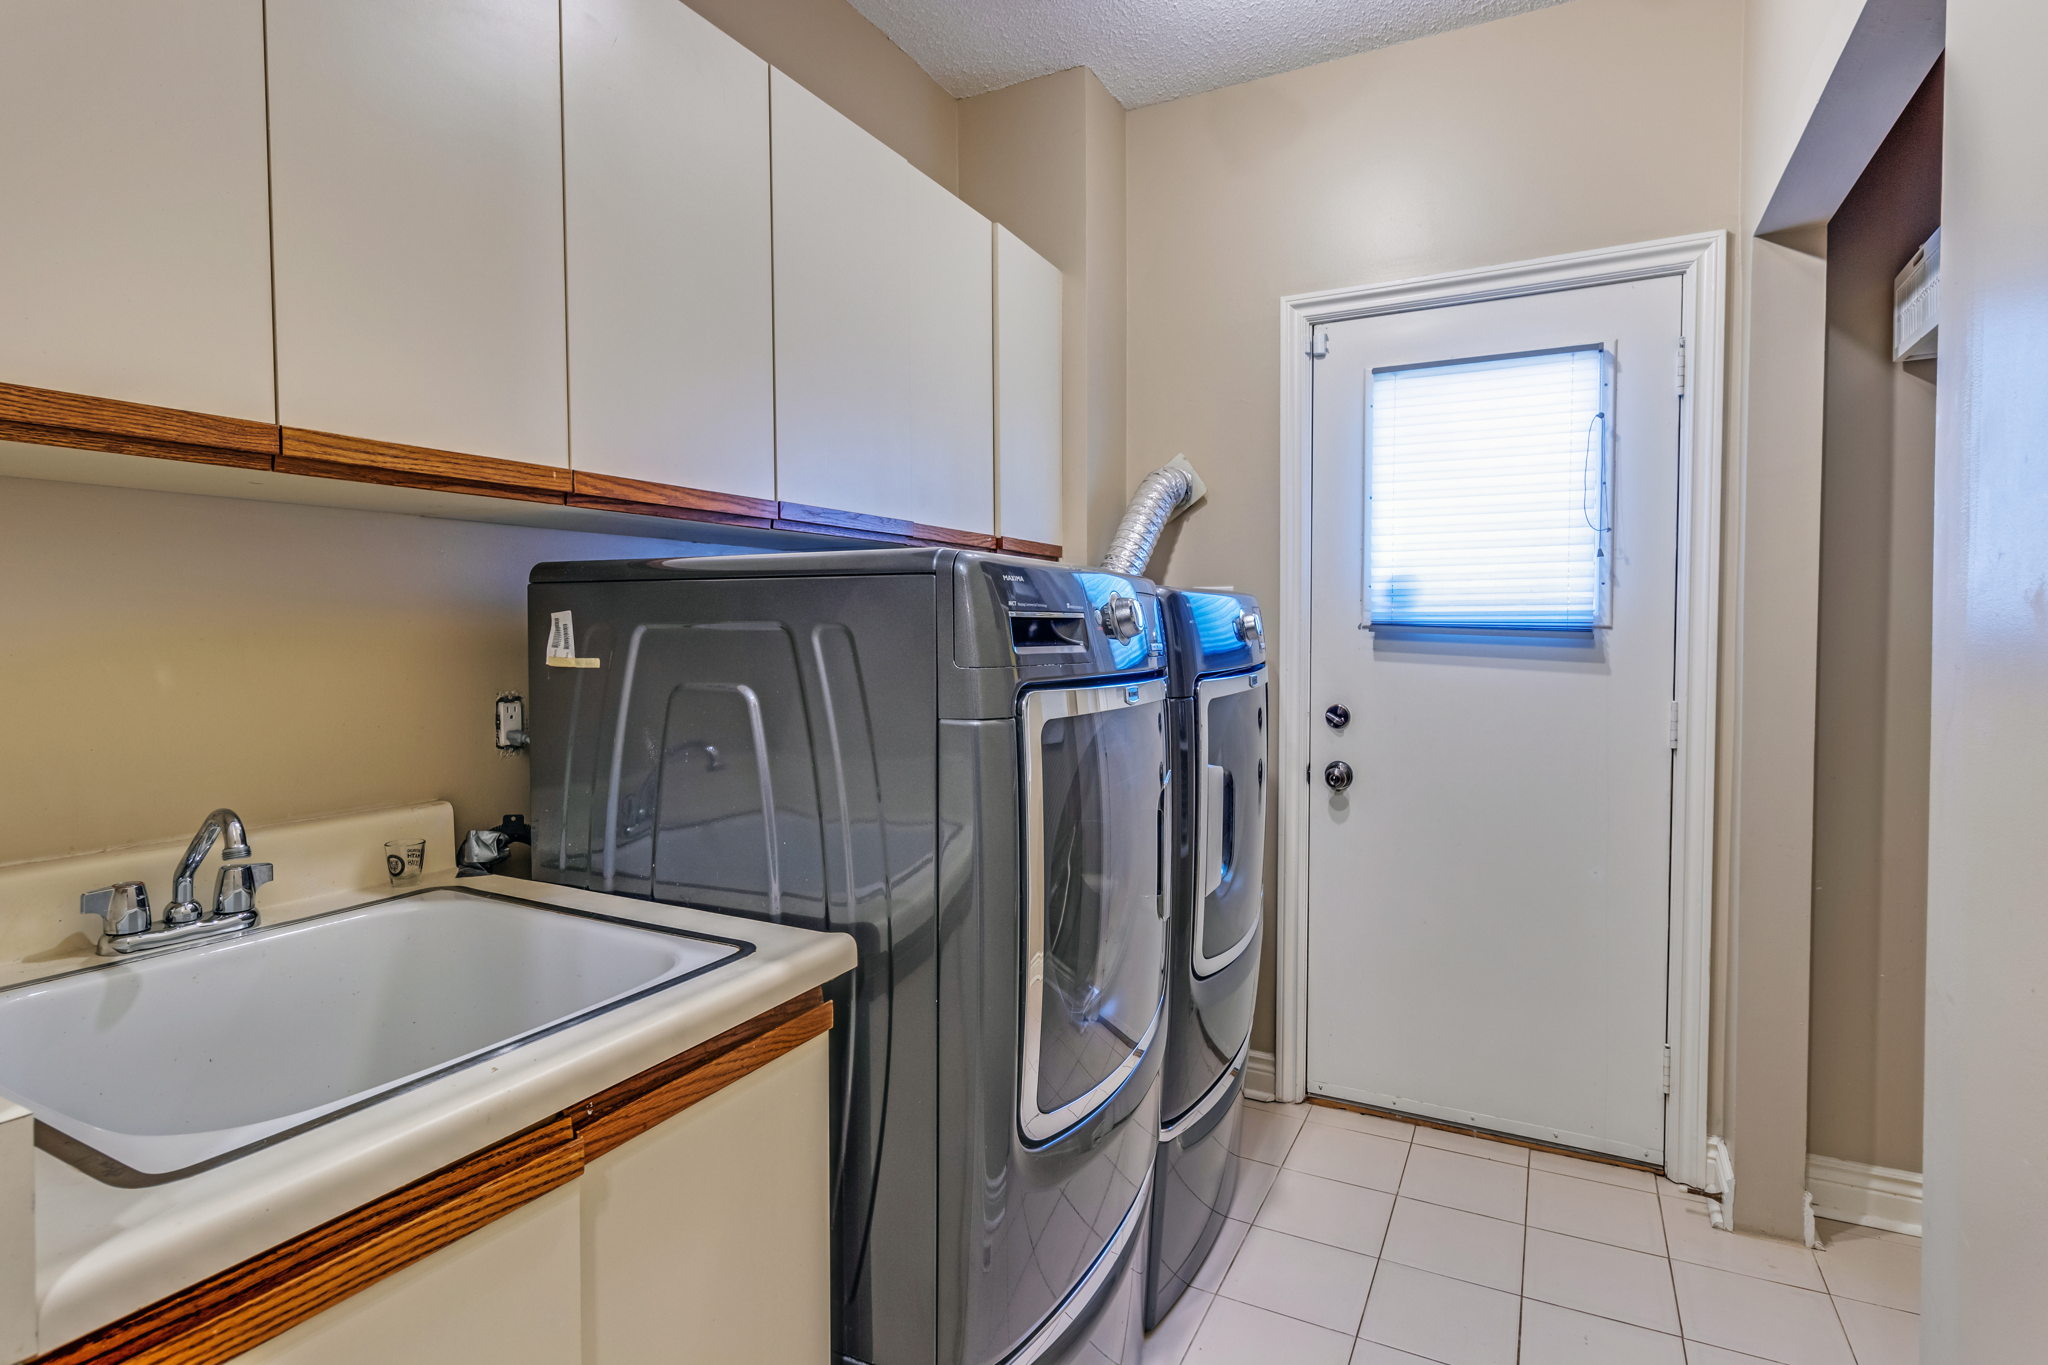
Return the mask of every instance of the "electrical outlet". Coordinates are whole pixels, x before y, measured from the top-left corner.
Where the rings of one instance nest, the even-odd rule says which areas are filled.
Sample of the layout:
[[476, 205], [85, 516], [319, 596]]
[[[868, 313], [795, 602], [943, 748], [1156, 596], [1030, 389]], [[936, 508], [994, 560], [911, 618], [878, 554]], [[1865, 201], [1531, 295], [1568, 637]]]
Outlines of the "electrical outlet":
[[496, 699], [496, 747], [502, 752], [511, 753], [526, 749], [530, 742], [525, 726], [525, 710], [523, 696], [507, 692]]

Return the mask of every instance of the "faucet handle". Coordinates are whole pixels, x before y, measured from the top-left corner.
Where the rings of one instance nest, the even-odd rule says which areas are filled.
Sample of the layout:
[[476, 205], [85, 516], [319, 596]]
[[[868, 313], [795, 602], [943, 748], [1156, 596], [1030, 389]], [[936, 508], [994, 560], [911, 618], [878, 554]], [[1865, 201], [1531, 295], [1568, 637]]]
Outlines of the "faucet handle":
[[124, 881], [83, 893], [80, 899], [80, 913], [102, 917], [105, 923], [103, 937], [120, 937], [149, 930], [153, 924], [146, 885], [137, 881]]
[[255, 914], [255, 896], [256, 888], [273, 881], [274, 869], [270, 862], [250, 863], [222, 864], [218, 873], [212, 918], [218, 919]]

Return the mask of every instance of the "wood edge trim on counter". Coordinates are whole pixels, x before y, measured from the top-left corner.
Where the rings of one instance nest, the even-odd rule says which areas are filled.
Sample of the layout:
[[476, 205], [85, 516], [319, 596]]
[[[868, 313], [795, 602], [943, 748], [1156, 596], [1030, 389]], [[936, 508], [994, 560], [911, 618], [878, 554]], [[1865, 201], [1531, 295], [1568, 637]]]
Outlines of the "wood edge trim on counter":
[[829, 1030], [834, 1010], [815, 987], [546, 1120], [34, 1359], [31, 1365], [217, 1365], [314, 1317], [320, 1312], [579, 1177], [588, 1163]]
[[517, 1136], [457, 1162], [40, 1357], [36, 1365], [110, 1365], [114, 1362], [141, 1362], [147, 1365], [209, 1365], [232, 1358], [576, 1177], [582, 1172], [581, 1146], [567, 1117], [558, 1115]]
[[834, 1010], [815, 989], [693, 1049], [594, 1096], [571, 1114], [587, 1160], [593, 1160], [830, 1029]]
[[247, 468], [270, 469], [280, 446], [280, 428], [273, 424], [0, 382], [0, 438], [38, 444]]
[[468, 493], [563, 505], [571, 488], [571, 472], [565, 468], [321, 432], [284, 426], [275, 466], [278, 472], [385, 484], [439, 491]]
[[1063, 553], [1062, 545], [1039, 542], [1019, 537], [1003, 536], [997, 538], [997, 549], [1002, 552], [1057, 561]]
[[766, 526], [778, 516], [779, 504], [772, 500], [702, 490], [645, 480], [573, 470], [571, 476], [570, 498], [572, 505], [603, 505], [670, 516], [680, 511]]

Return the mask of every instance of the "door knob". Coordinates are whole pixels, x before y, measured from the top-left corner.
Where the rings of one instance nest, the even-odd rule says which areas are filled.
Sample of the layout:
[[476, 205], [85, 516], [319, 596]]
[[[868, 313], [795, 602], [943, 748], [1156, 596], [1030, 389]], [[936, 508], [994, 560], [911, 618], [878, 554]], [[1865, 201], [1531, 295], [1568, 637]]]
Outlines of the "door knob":
[[1354, 778], [1353, 768], [1347, 763], [1340, 760], [1329, 763], [1324, 770], [1324, 779], [1328, 787], [1335, 792], [1343, 792], [1352, 785]]
[[1324, 714], [1325, 721], [1332, 729], [1341, 730], [1347, 726], [1351, 717], [1348, 708], [1340, 704], [1334, 704], [1327, 708]]

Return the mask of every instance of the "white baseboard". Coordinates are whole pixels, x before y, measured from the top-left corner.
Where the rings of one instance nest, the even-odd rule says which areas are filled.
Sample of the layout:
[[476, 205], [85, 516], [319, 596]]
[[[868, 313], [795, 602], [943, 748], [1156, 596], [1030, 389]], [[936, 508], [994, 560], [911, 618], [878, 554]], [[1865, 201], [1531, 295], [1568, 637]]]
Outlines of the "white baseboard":
[[1817, 1155], [1808, 1155], [1807, 1182], [1817, 1217], [1918, 1236], [1922, 1229], [1922, 1173], [1856, 1163]]
[[1263, 1101], [1272, 1101], [1275, 1091], [1275, 1061], [1273, 1052], [1253, 1049], [1248, 1052], [1244, 1073], [1244, 1090], [1248, 1097]]

